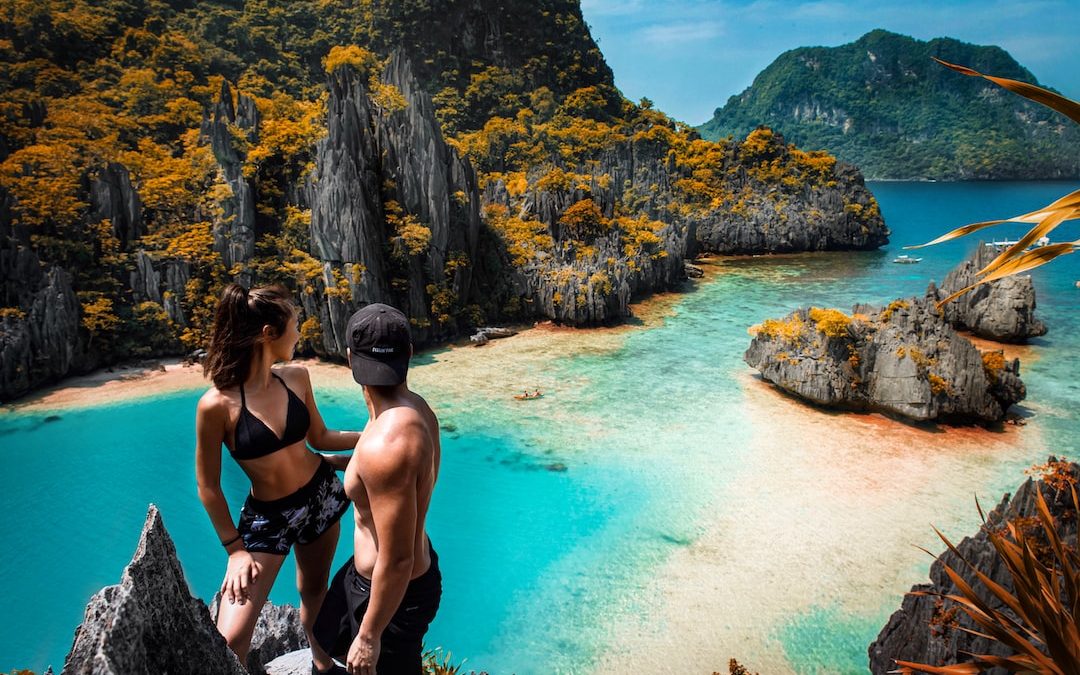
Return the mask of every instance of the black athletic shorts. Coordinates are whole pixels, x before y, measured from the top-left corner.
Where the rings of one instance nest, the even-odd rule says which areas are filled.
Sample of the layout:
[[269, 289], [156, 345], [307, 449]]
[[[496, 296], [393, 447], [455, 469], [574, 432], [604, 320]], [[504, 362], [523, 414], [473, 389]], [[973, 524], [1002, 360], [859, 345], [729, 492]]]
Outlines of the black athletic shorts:
[[333, 467], [323, 458], [320, 465], [308, 483], [293, 493], [277, 500], [261, 501], [249, 495], [244, 504], [237, 528], [248, 552], [264, 552], [286, 556], [294, 543], [305, 544], [312, 542], [333, 526], [349, 508], [349, 501]]
[[[424, 637], [439, 608], [442, 590], [442, 579], [437, 556], [429, 543], [431, 565], [425, 573], [410, 581], [402, 601], [383, 633], [381, 639], [380, 657], [376, 666], [377, 675], [419, 675], [423, 672], [421, 651]], [[334, 658], [344, 661], [367, 609], [371, 591], [371, 581], [358, 573], [355, 568], [354, 559], [350, 558], [334, 576], [312, 629], [312, 634], [323, 649]]]

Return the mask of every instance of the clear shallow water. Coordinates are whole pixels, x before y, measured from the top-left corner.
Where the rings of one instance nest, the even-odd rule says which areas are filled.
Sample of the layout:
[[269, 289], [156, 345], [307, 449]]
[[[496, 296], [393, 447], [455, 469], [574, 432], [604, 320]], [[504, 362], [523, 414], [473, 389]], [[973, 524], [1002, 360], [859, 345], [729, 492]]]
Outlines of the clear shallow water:
[[[872, 185], [894, 236], [885, 251], [731, 260], [709, 282], [676, 299], [663, 323], [643, 329], [555, 334], [524, 349], [425, 354], [412, 379], [454, 431], [444, 433], [444, 467], [430, 517], [430, 531], [444, 567], [445, 599], [428, 641], [495, 673], [602, 671], [617, 659], [638, 621], [659, 632], [676, 622], [660, 614], [655, 578], [719, 532], [767, 518], [771, 502], [784, 503], [786, 483], [764, 479], [760, 438], [803, 407], [781, 407], [781, 418], [753, 418], [758, 404], [746, 397], [746, 327], [808, 303], [841, 307], [922, 293], [929, 279], [940, 280], [976, 242], [963, 240], [920, 251], [921, 265], [890, 264], [902, 245], [920, 243], [960, 224], [1032, 210], [1075, 187], [1068, 184], [877, 184]], [[9, 551], [0, 561], [0, 594], [13, 609], [0, 636], [0, 670], [61, 664], [88, 597], [103, 585], [115, 583], [133, 551], [148, 502], [159, 504], [195, 594], [209, 598], [219, 582], [224, 560], [194, 490], [192, 448], [195, 391], [142, 401], [60, 412], [52, 422], [43, 414], [0, 415], [0, 465], [6, 478], [0, 534]], [[1034, 418], [1014, 449], [944, 459], [915, 452], [897, 459], [937, 488], [920, 497], [940, 505], [936, 525], [969, 534], [979, 521], [969, 494], [951, 495], [949, 484], [959, 471], [971, 476], [984, 506], [1020, 483], [1023, 469], [1050, 451], [1077, 457], [1080, 359], [1080, 257], [1074, 254], [1035, 272], [1040, 314], [1051, 330], [1022, 369]], [[828, 583], [781, 618], [756, 618], [736, 601], [713, 621], [753, 625], [796, 672], [866, 672], [866, 649], [909, 585], [923, 581], [929, 560], [905, 559], [874, 573], [858, 603]], [[328, 425], [353, 429], [364, 422], [353, 391], [320, 390], [320, 406]], [[240, 504], [247, 485], [235, 465], [225, 462], [223, 485], [231, 505]], [[835, 563], [857, 572], [882, 553], [869, 543]], [[276, 602], [297, 602], [288, 561], [271, 597]], [[542, 386], [548, 398], [524, 405], [508, 396], [526, 386]], [[810, 480], [836, 480], [805, 463], [790, 469]], [[939, 549], [925, 519], [915, 524], [927, 536], [911, 542]], [[1080, 227], [1069, 223], [1054, 240], [1080, 238]], [[717, 654], [747, 655], [740, 645], [724, 645]], [[784, 602], [765, 585], [759, 593], [773, 603]], [[756, 492], [742, 489], [747, 476], [757, 476]], [[827, 426], [838, 419], [819, 413], [814, 420]], [[348, 557], [347, 539], [338, 551], [338, 564]], [[710, 654], [715, 669], [725, 661]]]

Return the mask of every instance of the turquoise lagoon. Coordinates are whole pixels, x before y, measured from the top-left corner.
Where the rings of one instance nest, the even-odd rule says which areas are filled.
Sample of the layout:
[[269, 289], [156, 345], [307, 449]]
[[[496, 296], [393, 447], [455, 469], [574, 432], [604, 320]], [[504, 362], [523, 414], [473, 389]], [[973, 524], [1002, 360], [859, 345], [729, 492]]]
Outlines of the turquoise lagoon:
[[[444, 465], [428, 525], [444, 570], [444, 602], [428, 639], [474, 669], [498, 673], [721, 670], [730, 656], [761, 672], [866, 672], [866, 649], [910, 585], [924, 581], [930, 559], [911, 545], [940, 549], [929, 522], [958, 539], [979, 525], [972, 492], [985, 507], [1021, 483], [1024, 469], [1052, 452], [1076, 458], [1080, 435], [1080, 256], [1069, 256], [1035, 272], [1039, 312], [1051, 331], [1023, 353], [1029, 424], [1019, 431], [917, 429], [872, 416], [828, 414], [776, 395], [742, 363], [748, 326], [806, 304], [841, 307], [922, 293], [976, 244], [973, 238], [923, 250], [921, 265], [890, 264], [902, 246], [925, 241], [960, 224], [1029, 211], [1074, 188], [1068, 183], [872, 184], [892, 232], [892, 243], [880, 252], [723, 259], [690, 291], [651, 302], [628, 327], [591, 331], [537, 330], [482, 350], [444, 349], [420, 355], [413, 386], [429, 397], [444, 424]], [[117, 580], [134, 549], [148, 503], [159, 505], [195, 594], [208, 599], [220, 582], [224, 561], [194, 490], [192, 447], [195, 390], [48, 413], [0, 413], [0, 462], [4, 477], [0, 590], [8, 612], [0, 638], [0, 669], [60, 667], [90, 594]], [[341, 383], [318, 390], [321, 411], [331, 427], [357, 428], [365, 419], [357, 394], [343, 369]], [[235, 511], [245, 492], [244, 476], [226, 461], [222, 484]], [[287, 562], [270, 599], [296, 603], [291, 562]], [[539, 402], [514, 402], [510, 395], [538, 385], [548, 396]], [[1080, 239], [1080, 227], [1068, 223], [1054, 239]], [[338, 550], [338, 565], [349, 556], [347, 538]]]

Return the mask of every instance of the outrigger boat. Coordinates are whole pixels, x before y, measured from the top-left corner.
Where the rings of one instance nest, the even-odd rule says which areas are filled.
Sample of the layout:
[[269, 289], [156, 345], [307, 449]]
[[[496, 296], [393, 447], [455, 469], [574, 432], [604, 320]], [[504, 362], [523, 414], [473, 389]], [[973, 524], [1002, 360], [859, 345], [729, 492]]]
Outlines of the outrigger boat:
[[896, 256], [896, 258], [891, 262], [901, 264], [913, 264], [921, 262], [923, 258], [913, 258], [908, 256], [907, 254]]
[[536, 399], [543, 398], [543, 393], [538, 390], [532, 394], [527, 393], [514, 395], [514, 400], [531, 400]]
[[[984, 246], [992, 247], [999, 252], [1018, 244], [1019, 240], [995, 240], [990, 242], [986, 242]], [[1048, 236], [1041, 237], [1028, 248], [1039, 248], [1050, 245], [1051, 241]]]

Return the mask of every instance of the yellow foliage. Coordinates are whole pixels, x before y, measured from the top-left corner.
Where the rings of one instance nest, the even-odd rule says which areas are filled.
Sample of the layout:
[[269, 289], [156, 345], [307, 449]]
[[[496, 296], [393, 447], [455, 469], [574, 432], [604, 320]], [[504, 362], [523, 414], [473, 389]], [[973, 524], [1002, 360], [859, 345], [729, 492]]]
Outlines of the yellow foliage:
[[815, 322], [817, 330], [832, 338], [839, 338], [848, 337], [852, 318], [836, 309], [824, 309], [813, 307], [809, 309], [809, 318]]
[[777, 340], [797, 344], [807, 337], [806, 325], [798, 314], [793, 314], [784, 320], [768, 319], [752, 329], [753, 333], [771, 340]]
[[1004, 355], [1002, 351], [990, 351], [982, 353], [981, 357], [985, 374], [990, 382], [995, 383], [999, 380], [1001, 374], [1005, 368], [1006, 363]]
[[323, 61], [324, 68], [327, 73], [331, 73], [341, 66], [350, 66], [366, 79], [378, 65], [378, 60], [374, 54], [368, 50], [354, 44], [345, 46], [333, 46]]
[[910, 308], [910, 303], [905, 300], [898, 299], [893, 301], [884, 309], [880, 312], [879, 319], [883, 322], [888, 322], [892, 315], [897, 311], [903, 309], [905, 310]]
[[944, 394], [951, 395], [952, 391], [951, 386], [945, 379], [934, 373], [929, 373], [928, 378], [930, 383], [931, 391], [934, 395]]

